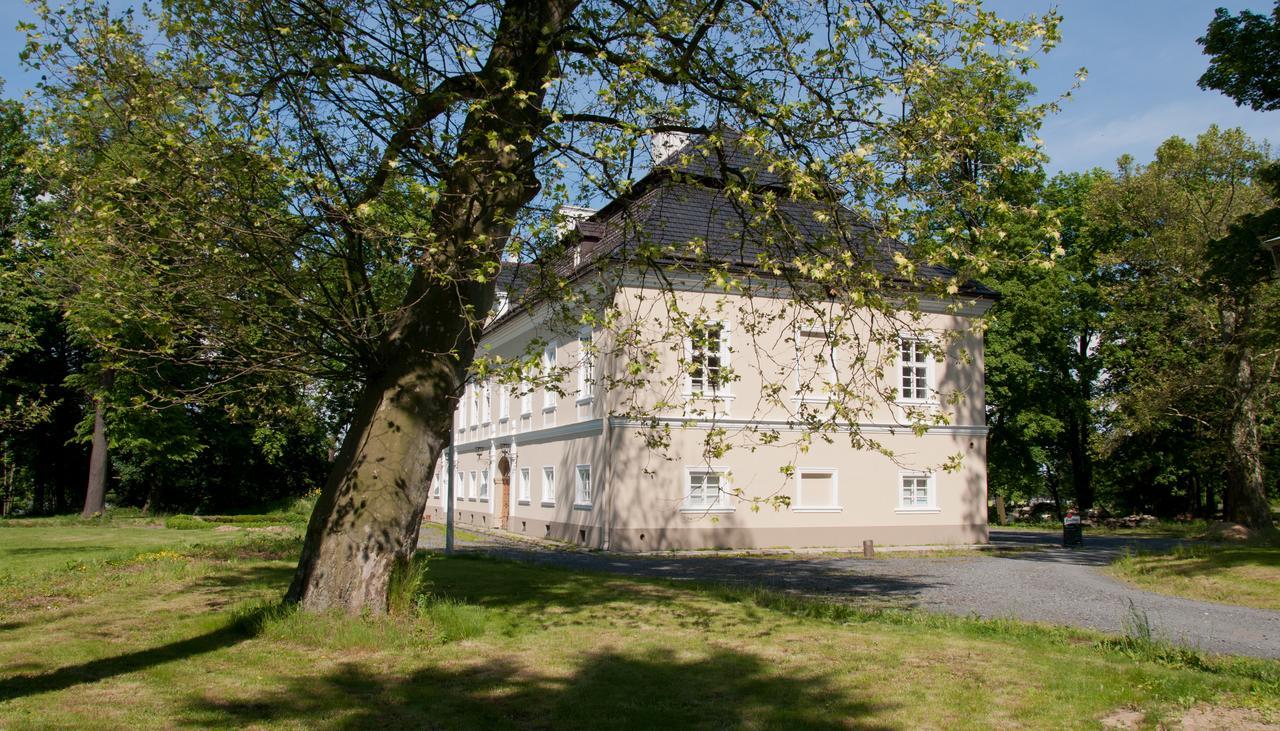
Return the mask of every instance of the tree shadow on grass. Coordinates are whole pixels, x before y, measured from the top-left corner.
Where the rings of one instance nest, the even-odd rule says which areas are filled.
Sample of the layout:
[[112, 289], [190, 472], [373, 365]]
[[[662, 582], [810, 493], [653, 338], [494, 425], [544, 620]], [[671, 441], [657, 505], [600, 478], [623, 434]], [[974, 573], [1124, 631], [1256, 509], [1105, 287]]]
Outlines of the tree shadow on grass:
[[263, 608], [231, 620], [219, 629], [187, 639], [152, 648], [63, 667], [47, 673], [17, 675], [6, 678], [0, 686], [0, 703], [22, 697], [61, 690], [82, 684], [93, 683], [232, 646], [256, 635], [260, 630], [262, 621], [273, 609]]
[[504, 660], [467, 668], [426, 667], [407, 675], [376, 674], [356, 664], [347, 663], [319, 678], [299, 678], [281, 688], [239, 700], [195, 699], [183, 721], [194, 726], [237, 726], [268, 723], [332, 729], [398, 728], [458, 728], [462, 729], [541, 728], [739, 728], [884, 729], [893, 727], [873, 719], [893, 707], [853, 698], [825, 675], [778, 672], [764, 657], [721, 649], [694, 660], [664, 648], [637, 653], [598, 651], [581, 658], [568, 677], [522, 668]]

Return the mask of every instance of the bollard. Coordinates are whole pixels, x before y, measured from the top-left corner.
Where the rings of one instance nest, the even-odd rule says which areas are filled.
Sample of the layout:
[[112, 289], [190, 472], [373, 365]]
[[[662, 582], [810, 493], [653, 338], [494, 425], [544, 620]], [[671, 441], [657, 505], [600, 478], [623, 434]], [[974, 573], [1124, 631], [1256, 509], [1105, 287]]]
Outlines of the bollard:
[[873, 558], [875, 554], [873, 540], [863, 540], [863, 552], [864, 558]]

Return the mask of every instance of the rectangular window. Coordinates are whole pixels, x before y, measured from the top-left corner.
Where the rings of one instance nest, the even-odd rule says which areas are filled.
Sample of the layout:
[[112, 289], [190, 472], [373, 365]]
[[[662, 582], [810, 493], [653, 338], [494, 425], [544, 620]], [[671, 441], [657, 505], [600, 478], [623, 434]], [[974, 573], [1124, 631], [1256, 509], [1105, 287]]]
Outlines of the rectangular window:
[[591, 400], [594, 396], [594, 355], [592, 351], [592, 335], [590, 331], [584, 331], [579, 338], [578, 389], [578, 400]]
[[729, 500], [727, 475], [724, 471], [708, 469], [688, 469], [684, 509], [700, 511], [733, 510]]
[[442, 475], [440, 471], [437, 471], [433, 477], [431, 489], [431, 494], [433, 498], [439, 498], [441, 494]]
[[475, 384], [468, 384], [469, 397], [468, 406], [470, 414], [468, 422], [469, 427], [474, 428], [479, 424], [479, 397], [478, 390]]
[[509, 390], [508, 386], [504, 384], [500, 384], [498, 388], [499, 420], [504, 421], [508, 420], [509, 416]]
[[575, 493], [575, 506], [590, 506], [592, 503], [591, 465], [577, 465], [576, 470]]
[[478, 493], [478, 479], [477, 472], [471, 470], [468, 491], [468, 499], [474, 500]]
[[549, 381], [545, 387], [543, 405], [544, 410], [555, 409], [557, 405], [558, 394], [550, 385], [549, 380], [555, 377], [555, 370], [557, 355], [555, 343], [554, 342], [545, 347], [543, 354], [543, 376]]
[[481, 420], [482, 424], [489, 424], [492, 420], [492, 408], [491, 389], [490, 384], [486, 381], [481, 387], [482, 402], [481, 411]]
[[531, 415], [533, 408], [533, 398], [531, 386], [527, 380], [522, 380], [520, 384], [520, 411], [521, 415]]
[[457, 471], [455, 477], [455, 481], [453, 489], [454, 493], [453, 498], [456, 500], [465, 497], [465, 493], [467, 488], [467, 484], [465, 478], [465, 474], [461, 471]]
[[518, 498], [520, 502], [528, 503], [531, 499], [531, 479], [530, 468], [526, 467], [521, 467], [519, 473]]
[[833, 355], [833, 348], [825, 330], [803, 328], [796, 331], [796, 393], [799, 398], [816, 398], [825, 399], [830, 393], [829, 385], [835, 381], [835, 367]]
[[799, 510], [834, 510], [839, 509], [836, 475], [834, 470], [806, 469], [797, 470], [797, 482], [794, 509]]
[[726, 328], [723, 324], [714, 323], [694, 328], [688, 343], [689, 361], [688, 367], [689, 377], [689, 394], [694, 395], [718, 395], [728, 391], [724, 371], [728, 363], [728, 349]]
[[935, 492], [933, 488], [933, 476], [926, 474], [903, 474], [901, 478], [900, 499], [900, 509], [911, 510], [931, 509], [936, 506], [935, 497]]
[[931, 362], [923, 341], [912, 339], [903, 339], [900, 343], [900, 399], [910, 401], [925, 401], [932, 398], [931, 369]]
[[480, 472], [479, 493], [479, 499], [483, 501], [488, 501], [490, 484], [488, 470], [483, 470]]
[[543, 505], [554, 505], [556, 492], [555, 479], [555, 470], [553, 466], [547, 466], [543, 468], [542, 501]]

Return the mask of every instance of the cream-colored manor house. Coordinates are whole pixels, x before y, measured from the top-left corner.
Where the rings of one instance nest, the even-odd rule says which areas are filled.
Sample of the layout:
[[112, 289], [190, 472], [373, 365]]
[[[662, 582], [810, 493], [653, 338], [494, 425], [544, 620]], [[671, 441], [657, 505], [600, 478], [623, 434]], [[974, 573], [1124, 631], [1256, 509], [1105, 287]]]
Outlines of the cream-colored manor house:
[[[516, 305], [519, 273], [505, 270], [499, 282], [499, 311], [486, 330], [482, 346], [489, 354], [518, 357], [532, 341], [545, 341], [544, 364], [571, 370], [563, 392], [469, 383], [455, 414], [455, 521], [620, 552], [707, 548], [856, 547], [869, 538], [877, 544], [967, 544], [987, 541], [986, 450], [982, 337], [969, 326], [991, 304], [993, 293], [975, 284], [961, 289], [966, 305], [922, 300], [923, 324], [900, 338], [886, 375], [897, 401], [885, 401], [859, 429], [895, 455], [850, 447], [848, 439], [814, 440], [806, 452], [795, 447], [801, 432], [792, 415], [760, 408], [758, 395], [776, 364], [803, 360], [778, 348], [804, 349], [805, 331], [753, 338], [773, 345], [765, 363], [734, 318], [739, 308], [730, 295], [650, 277], [620, 276], [609, 291], [622, 308], [657, 330], [667, 322], [658, 286], [674, 287], [683, 311], [723, 302], [722, 313], [692, 353], [682, 374], [676, 344], [662, 351], [678, 392], [651, 394], [602, 389], [610, 370], [627, 366], [619, 357], [593, 357], [588, 345], [603, 332], [556, 332], [542, 307]], [[629, 194], [596, 211], [578, 210], [573, 267], [587, 277], [593, 261], [625, 248], [626, 230], [637, 222], [657, 242], [700, 241], [742, 255], [743, 227], [716, 186], [725, 167], [749, 167], [752, 158], [737, 152], [720, 158], [719, 171], [690, 154], [685, 140], [654, 140], [655, 168]], [[703, 456], [707, 429], [725, 429], [731, 442], [754, 426], [781, 434], [776, 445], [731, 449], [719, 460]], [[426, 506], [426, 520], [445, 521], [447, 461], [441, 456]], [[915, 436], [903, 415], [910, 409], [946, 409], [949, 423]], [[654, 419], [637, 418], [636, 402], [655, 404], [648, 416], [671, 427], [670, 444], [651, 449], [644, 438]], [[948, 343], [945, 359], [927, 356], [920, 348], [922, 338]], [[790, 301], [753, 295], [752, 308], [787, 308]], [[789, 497], [786, 506], [753, 505], [751, 498]], [[938, 467], [955, 454], [964, 456], [957, 471], [943, 471]], [[732, 383], [718, 384], [713, 375], [723, 367], [736, 374]], [[831, 372], [846, 366], [837, 349]], [[711, 397], [715, 408], [693, 408]]]

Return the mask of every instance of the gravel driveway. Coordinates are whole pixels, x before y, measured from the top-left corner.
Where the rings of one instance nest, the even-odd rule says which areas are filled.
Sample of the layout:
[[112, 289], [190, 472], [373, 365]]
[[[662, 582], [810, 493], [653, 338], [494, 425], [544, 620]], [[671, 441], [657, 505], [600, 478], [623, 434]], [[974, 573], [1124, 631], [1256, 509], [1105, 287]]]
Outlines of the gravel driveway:
[[[1145, 613], [1155, 636], [1203, 651], [1280, 658], [1280, 612], [1255, 609], [1169, 597], [1135, 589], [1111, 578], [1099, 570], [1125, 550], [1168, 550], [1176, 540], [1088, 535], [1084, 549], [1062, 549], [1057, 543], [1058, 535], [1042, 532], [991, 530], [992, 543], [1000, 546], [1037, 548], [999, 556], [980, 554], [941, 558], [922, 558], [893, 553], [881, 559], [817, 556], [757, 557], [723, 556], [640, 557], [552, 548], [487, 536], [481, 545], [458, 544], [462, 549], [483, 551], [506, 558], [585, 570], [674, 579], [752, 584], [836, 598], [857, 598], [908, 605], [962, 616], [1007, 617], [1123, 633], [1133, 610]], [[423, 531], [424, 548], [439, 543], [439, 531]]]

